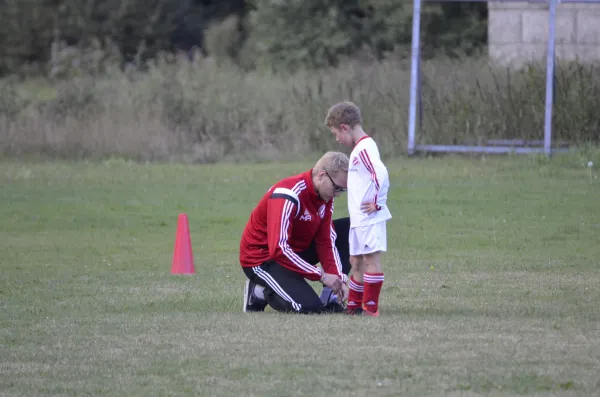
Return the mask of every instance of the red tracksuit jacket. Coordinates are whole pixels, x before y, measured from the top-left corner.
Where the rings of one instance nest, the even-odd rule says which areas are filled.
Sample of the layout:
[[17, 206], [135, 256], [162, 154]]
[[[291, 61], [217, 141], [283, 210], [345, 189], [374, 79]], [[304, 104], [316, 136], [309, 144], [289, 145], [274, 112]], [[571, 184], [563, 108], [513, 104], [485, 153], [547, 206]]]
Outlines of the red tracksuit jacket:
[[309, 247], [310, 243], [314, 240], [321, 265], [326, 273], [336, 274], [344, 281], [339, 254], [334, 244], [336, 236], [332, 223], [333, 199], [328, 202], [321, 200], [315, 192], [311, 177], [312, 169], [304, 173], [281, 180], [269, 189], [252, 212], [242, 235], [240, 246], [240, 262], [243, 267], [252, 267], [259, 266], [266, 261], [273, 260], [285, 267], [301, 274], [306, 278], [315, 281], [319, 280], [323, 272], [321, 268], [311, 265], [296, 255]]

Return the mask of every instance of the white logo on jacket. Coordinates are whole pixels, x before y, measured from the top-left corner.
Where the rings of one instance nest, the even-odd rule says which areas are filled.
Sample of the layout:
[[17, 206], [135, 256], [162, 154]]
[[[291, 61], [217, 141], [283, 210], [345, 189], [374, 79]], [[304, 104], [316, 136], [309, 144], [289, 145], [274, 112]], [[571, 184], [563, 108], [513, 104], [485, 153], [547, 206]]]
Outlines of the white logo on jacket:
[[321, 219], [323, 219], [325, 215], [325, 205], [321, 205], [321, 206], [318, 211], [318, 214]]
[[304, 214], [300, 217], [300, 220], [310, 222], [312, 219], [311, 214], [307, 211], [309, 210], [305, 210]]

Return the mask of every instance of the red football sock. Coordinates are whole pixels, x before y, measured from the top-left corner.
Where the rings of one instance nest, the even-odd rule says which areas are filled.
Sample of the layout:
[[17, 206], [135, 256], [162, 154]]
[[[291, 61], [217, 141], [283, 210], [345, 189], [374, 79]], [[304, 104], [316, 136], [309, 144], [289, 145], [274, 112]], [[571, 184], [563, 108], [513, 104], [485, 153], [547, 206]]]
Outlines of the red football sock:
[[378, 308], [380, 293], [384, 279], [384, 273], [365, 273], [363, 278], [364, 284], [363, 308], [368, 311], [373, 313], [377, 312]]
[[362, 308], [363, 298], [363, 293], [364, 287], [362, 283], [357, 283], [351, 275], [349, 285], [349, 294], [347, 308], [353, 310], [358, 308]]

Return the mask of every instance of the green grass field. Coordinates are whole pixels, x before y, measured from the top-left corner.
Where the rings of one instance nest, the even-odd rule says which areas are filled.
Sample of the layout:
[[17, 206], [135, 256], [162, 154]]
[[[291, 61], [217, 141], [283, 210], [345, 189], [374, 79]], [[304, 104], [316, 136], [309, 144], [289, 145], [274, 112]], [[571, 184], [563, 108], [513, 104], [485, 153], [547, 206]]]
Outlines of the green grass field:
[[[242, 314], [243, 275], [237, 260], [239, 238], [250, 211], [264, 191], [278, 179], [310, 168], [312, 159], [302, 164], [216, 165], [205, 166], [143, 165], [116, 160], [99, 163], [54, 163], [5, 161], [0, 164], [0, 396], [429, 396], [519, 395], [542, 396], [587, 396], [600, 395], [600, 173], [585, 167], [588, 159], [558, 156], [549, 161], [538, 157], [451, 157], [387, 160], [392, 186], [389, 205], [394, 218], [388, 223], [388, 251], [384, 256], [385, 280], [379, 318], [284, 315], [270, 311], [258, 314]], [[170, 270], [177, 218], [180, 212], [188, 213], [196, 268], [194, 276], [172, 276]], [[337, 216], [347, 215], [344, 196], [337, 201]]]

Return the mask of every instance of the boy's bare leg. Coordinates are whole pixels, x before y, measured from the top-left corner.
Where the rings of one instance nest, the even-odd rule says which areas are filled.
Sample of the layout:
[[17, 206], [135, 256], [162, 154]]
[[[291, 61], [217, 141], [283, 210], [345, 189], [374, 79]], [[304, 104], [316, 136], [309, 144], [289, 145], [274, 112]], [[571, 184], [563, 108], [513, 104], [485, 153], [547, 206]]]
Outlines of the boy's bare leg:
[[369, 254], [364, 254], [363, 257], [364, 264], [363, 267], [364, 273], [382, 273], [381, 256], [381, 252], [377, 251]]
[[384, 279], [384, 274], [382, 270], [381, 259], [381, 253], [378, 251], [373, 253], [363, 255], [364, 265], [363, 282], [364, 280], [363, 309], [371, 313], [378, 313], [378, 306], [381, 289]]
[[357, 310], [362, 309], [363, 303], [363, 277], [365, 264], [362, 255], [350, 256], [351, 274], [349, 284], [349, 292], [347, 308], [350, 313], [356, 312]]
[[365, 263], [362, 255], [350, 255], [351, 272], [355, 280], [360, 283], [363, 283], [363, 275], [365, 271]]

